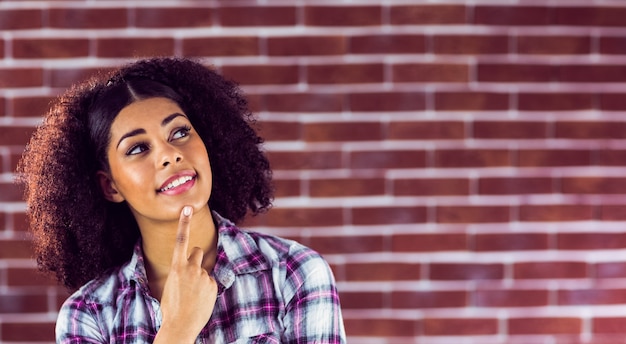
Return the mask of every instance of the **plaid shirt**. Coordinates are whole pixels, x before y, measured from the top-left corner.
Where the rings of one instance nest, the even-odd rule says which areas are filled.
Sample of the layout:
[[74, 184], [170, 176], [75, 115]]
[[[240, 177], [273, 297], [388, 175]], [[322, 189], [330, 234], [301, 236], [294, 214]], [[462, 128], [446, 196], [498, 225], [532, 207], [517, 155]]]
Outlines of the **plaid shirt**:
[[[263, 234], [241, 231], [230, 222], [215, 214], [219, 224], [218, 252], [215, 266], [212, 273], [218, 284], [218, 295], [212, 316], [197, 338], [195, 343], [345, 343], [345, 336], [338, 296], [330, 268], [319, 254], [295, 242]], [[159, 302], [150, 295], [141, 247], [138, 243], [131, 260], [104, 277], [89, 282], [66, 300], [60, 311], [56, 326], [57, 343], [151, 343], [160, 327], [162, 319]]]

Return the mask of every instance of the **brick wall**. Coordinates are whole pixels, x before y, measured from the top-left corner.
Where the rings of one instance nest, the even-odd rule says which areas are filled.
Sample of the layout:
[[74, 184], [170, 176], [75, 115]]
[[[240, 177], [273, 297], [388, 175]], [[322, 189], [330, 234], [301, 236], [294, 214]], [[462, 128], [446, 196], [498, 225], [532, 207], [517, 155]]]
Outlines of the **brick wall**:
[[513, 1], [464, 0], [204, 1], [0, 1], [0, 310], [0, 343], [53, 343], [53, 322], [66, 292], [34, 273], [20, 192], [12, 183], [12, 172], [22, 149], [51, 97], [99, 68], [113, 67], [136, 56], [179, 55], [200, 57], [241, 83], [260, 119], [275, 174], [278, 197], [270, 214], [248, 221], [249, 228], [297, 239], [323, 253], [334, 269], [341, 294], [347, 332], [351, 343], [618, 343], [626, 336], [626, 237], [623, 232], [626, 215], [626, 120], [626, 2], [605, 0]]

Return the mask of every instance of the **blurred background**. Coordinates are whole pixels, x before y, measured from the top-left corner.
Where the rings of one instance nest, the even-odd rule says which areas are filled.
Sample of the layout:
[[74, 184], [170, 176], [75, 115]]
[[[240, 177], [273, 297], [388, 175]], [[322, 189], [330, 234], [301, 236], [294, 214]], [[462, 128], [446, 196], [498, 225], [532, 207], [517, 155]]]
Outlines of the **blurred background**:
[[0, 6], [0, 343], [52, 343], [57, 309], [67, 296], [65, 290], [35, 272], [20, 189], [13, 184], [13, 171], [25, 144], [53, 96], [98, 70], [112, 68], [139, 57], [167, 55], [196, 57], [241, 84], [258, 119], [275, 175], [277, 197], [274, 209], [264, 216], [248, 219], [245, 228], [295, 239], [321, 252], [333, 267], [341, 297], [349, 343], [431, 343], [435, 344], [546, 343], [626, 343], [626, 211], [626, 1], [612, 0], [404, 0], [324, 0], [123, 1], [36, 1], [2, 0]]

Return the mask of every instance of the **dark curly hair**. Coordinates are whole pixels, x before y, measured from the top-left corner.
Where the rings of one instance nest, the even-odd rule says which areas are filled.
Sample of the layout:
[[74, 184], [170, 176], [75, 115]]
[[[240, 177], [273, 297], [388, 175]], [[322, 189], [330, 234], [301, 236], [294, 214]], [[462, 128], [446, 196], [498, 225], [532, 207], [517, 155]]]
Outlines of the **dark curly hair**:
[[113, 267], [118, 266], [130, 259], [134, 245], [139, 237], [139, 230], [127, 204], [109, 202], [104, 198], [96, 178], [97, 170], [109, 170], [106, 152], [109, 141], [111, 124], [121, 109], [136, 100], [154, 97], [166, 97], [176, 102], [186, 114], [203, 141], [210, 155], [213, 183], [209, 207], [237, 224], [249, 213], [254, 214], [267, 210], [272, 203], [271, 172], [268, 160], [261, 150], [262, 140], [253, 129], [254, 120], [247, 107], [247, 103], [238, 86], [199, 62], [183, 58], [151, 58], [129, 64], [116, 71], [96, 75], [85, 82], [72, 87], [56, 99], [31, 138], [17, 167], [16, 181], [23, 186], [38, 266], [44, 272], [52, 274], [70, 290], [74, 290]]

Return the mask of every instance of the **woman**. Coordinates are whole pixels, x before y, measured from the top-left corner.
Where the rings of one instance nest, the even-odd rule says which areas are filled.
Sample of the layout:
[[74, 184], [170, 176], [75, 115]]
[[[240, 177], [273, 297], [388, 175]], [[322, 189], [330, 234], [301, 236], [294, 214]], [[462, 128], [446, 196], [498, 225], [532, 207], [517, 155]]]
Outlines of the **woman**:
[[24, 186], [39, 268], [53, 275], [73, 293], [60, 309], [56, 329], [57, 343], [344, 343], [345, 338], [339, 302], [332, 274], [326, 262], [315, 252], [297, 243], [276, 237], [241, 230], [235, 226], [249, 213], [255, 214], [267, 210], [272, 200], [270, 166], [260, 147], [262, 140], [249, 125], [251, 117], [238, 87], [211, 70], [194, 61], [174, 58], [156, 58], [136, 62], [103, 77], [96, 77], [69, 90], [56, 101], [31, 139], [18, 166], [18, 179]]

